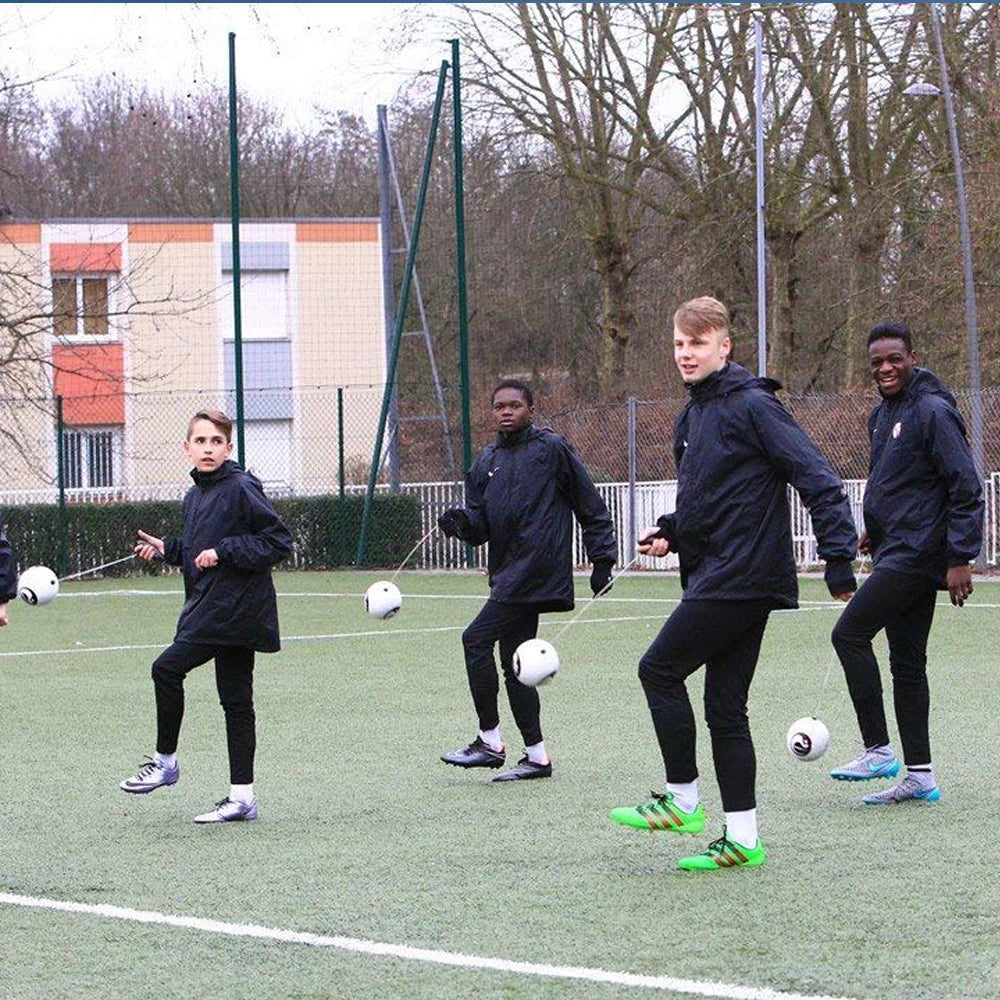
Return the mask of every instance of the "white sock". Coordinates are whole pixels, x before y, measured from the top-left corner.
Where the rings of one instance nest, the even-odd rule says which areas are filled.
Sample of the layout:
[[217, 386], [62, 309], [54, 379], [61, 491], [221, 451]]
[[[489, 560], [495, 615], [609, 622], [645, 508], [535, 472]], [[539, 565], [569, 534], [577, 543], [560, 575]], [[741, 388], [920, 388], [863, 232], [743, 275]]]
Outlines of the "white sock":
[[677, 783], [667, 782], [667, 792], [673, 794], [676, 805], [685, 812], [692, 812], [697, 806], [700, 800], [697, 780], [685, 783]]
[[756, 847], [758, 840], [756, 809], [751, 809], [735, 812], [725, 812], [726, 834], [729, 839], [744, 847]]
[[550, 761], [546, 751], [544, 741], [541, 741], [531, 746], [526, 747], [526, 754], [530, 762], [538, 764], [548, 764]]
[[228, 798], [232, 801], [249, 804], [254, 801], [253, 783], [250, 784], [231, 784]]
[[498, 752], [504, 749], [501, 733], [498, 727], [485, 731], [479, 730], [479, 738], [493, 750]]
[[166, 769], [173, 769], [177, 763], [177, 757], [176, 753], [164, 754], [157, 751], [154, 755], [154, 761], [162, 767]]
[[924, 788], [932, 788], [937, 784], [932, 765], [928, 762], [927, 764], [911, 765], [907, 764], [907, 770], [908, 774], [916, 779]]

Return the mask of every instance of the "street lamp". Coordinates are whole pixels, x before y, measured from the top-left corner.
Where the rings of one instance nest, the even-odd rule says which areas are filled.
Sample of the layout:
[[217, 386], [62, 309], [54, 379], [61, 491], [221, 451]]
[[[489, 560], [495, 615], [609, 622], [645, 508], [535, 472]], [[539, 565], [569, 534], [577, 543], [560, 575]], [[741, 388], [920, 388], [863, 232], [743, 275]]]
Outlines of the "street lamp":
[[[973, 458], [981, 479], [985, 474], [982, 390], [977, 310], [972, 259], [971, 240], [963, 169], [953, 103], [938, 14], [934, 2], [928, 5], [938, 59], [942, 88], [926, 82], [918, 82], [905, 89], [904, 94], [918, 97], [943, 96], [956, 182], [964, 276], [968, 359], [971, 400]], [[984, 559], [981, 552], [977, 566]]]

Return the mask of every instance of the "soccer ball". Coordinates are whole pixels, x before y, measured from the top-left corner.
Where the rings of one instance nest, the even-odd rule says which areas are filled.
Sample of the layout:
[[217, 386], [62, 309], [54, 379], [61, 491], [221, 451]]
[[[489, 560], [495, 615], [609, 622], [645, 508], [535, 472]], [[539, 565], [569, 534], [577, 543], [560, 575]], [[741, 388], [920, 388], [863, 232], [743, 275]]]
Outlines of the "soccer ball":
[[514, 674], [521, 683], [530, 687], [536, 687], [551, 680], [559, 670], [559, 659], [555, 648], [549, 643], [541, 639], [533, 638], [521, 643], [515, 651], [512, 663]]
[[791, 755], [797, 759], [807, 761], [816, 759], [822, 756], [828, 748], [830, 737], [829, 730], [823, 722], [814, 717], [804, 717], [795, 721], [788, 730], [786, 740], [787, 749]]
[[400, 590], [394, 583], [386, 581], [378, 581], [370, 586], [364, 596], [365, 609], [369, 615], [382, 620], [386, 620], [392, 617], [400, 610], [402, 597]]
[[59, 581], [54, 572], [45, 566], [32, 566], [25, 569], [20, 575], [18, 582], [18, 595], [22, 601], [30, 605], [44, 605], [50, 603], [59, 593]]

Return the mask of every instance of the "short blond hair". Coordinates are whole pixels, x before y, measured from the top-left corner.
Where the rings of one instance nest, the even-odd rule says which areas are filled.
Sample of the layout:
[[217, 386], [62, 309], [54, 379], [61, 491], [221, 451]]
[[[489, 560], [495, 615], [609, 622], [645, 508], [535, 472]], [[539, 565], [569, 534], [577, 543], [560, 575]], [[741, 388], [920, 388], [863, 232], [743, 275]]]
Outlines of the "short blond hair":
[[187, 437], [190, 441], [195, 423], [200, 420], [206, 420], [212, 423], [225, 437], [227, 442], [231, 442], [233, 425], [232, 421], [223, 411], [212, 409], [203, 409], [196, 412], [189, 422]]
[[683, 302], [674, 312], [674, 325], [682, 333], [689, 336], [703, 335], [713, 331], [722, 333], [728, 337], [730, 330], [730, 316], [727, 308], [721, 301], [709, 296], [703, 296]]

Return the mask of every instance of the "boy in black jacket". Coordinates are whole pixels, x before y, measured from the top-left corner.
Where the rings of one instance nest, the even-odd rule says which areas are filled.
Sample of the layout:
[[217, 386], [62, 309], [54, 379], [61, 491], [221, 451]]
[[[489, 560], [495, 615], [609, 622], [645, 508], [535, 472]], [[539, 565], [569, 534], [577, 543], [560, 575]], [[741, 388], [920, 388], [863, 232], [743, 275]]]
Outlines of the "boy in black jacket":
[[190, 472], [194, 483], [183, 502], [184, 526], [181, 538], [158, 538], [139, 530], [135, 554], [148, 561], [158, 558], [183, 568], [185, 599], [172, 645], [157, 658], [152, 668], [157, 710], [156, 754], [119, 786], [123, 791], [140, 795], [177, 782], [180, 771], [176, 751], [184, 708], [184, 677], [194, 668], [214, 658], [218, 693], [225, 715], [231, 784], [229, 794], [210, 811], [195, 817], [196, 824], [257, 819], [253, 769], [256, 744], [253, 681], [255, 651], [274, 652], [280, 648], [276, 599], [270, 568], [291, 552], [293, 540], [254, 476], [229, 459], [232, 449], [232, 421], [218, 410], [200, 410], [190, 421], [184, 449], [196, 467]]
[[691, 397], [676, 427], [675, 450], [678, 472], [676, 510], [643, 533], [638, 551], [660, 557], [671, 551], [679, 553], [683, 598], [639, 663], [639, 673], [666, 769], [667, 791], [642, 806], [614, 808], [611, 819], [630, 827], [696, 834], [704, 827], [704, 814], [698, 791], [694, 717], [685, 685], [686, 678], [705, 664], [705, 711], [725, 818], [724, 834], [701, 854], [679, 859], [678, 866], [689, 871], [763, 865], [766, 853], [757, 831], [755, 788], [756, 762], [747, 714], [748, 695], [770, 611], [797, 607], [797, 577], [792, 548], [787, 483], [796, 488], [810, 512], [831, 595], [846, 601], [856, 588], [851, 562], [856, 552], [857, 535], [841, 480], [775, 396], [777, 381], [758, 378], [730, 361], [729, 312], [716, 299], [705, 297], [684, 303], [674, 314], [674, 358]]
[[938, 589], [948, 589], [952, 603], [960, 608], [973, 589], [970, 564], [981, 548], [984, 510], [982, 482], [974, 464], [954, 398], [931, 372], [917, 367], [909, 330], [902, 324], [887, 323], [874, 326], [868, 337], [869, 366], [882, 399], [869, 417], [870, 469], [864, 500], [865, 531], [859, 544], [862, 552], [872, 554], [875, 568], [843, 613], [832, 635], [858, 719], [864, 746], [860, 756], [830, 773], [834, 779], [853, 781], [895, 776], [901, 768], [889, 740], [878, 664], [872, 648], [872, 638], [884, 628], [888, 642], [894, 705], [908, 773], [900, 783], [862, 799], [867, 804], [877, 805], [911, 801], [937, 801], [940, 797], [931, 761], [926, 653]]
[[9, 620], [8, 603], [17, 597], [17, 576], [13, 551], [6, 535], [2, 519], [0, 519], [0, 627], [6, 626]]
[[537, 635], [539, 613], [571, 610], [574, 606], [572, 551], [573, 517], [580, 522], [587, 554], [594, 566], [589, 583], [595, 596], [607, 590], [618, 551], [610, 514], [577, 454], [562, 436], [532, 426], [533, 396], [529, 386], [516, 380], [504, 380], [493, 390], [492, 407], [498, 430], [497, 440], [478, 455], [466, 479], [466, 507], [446, 511], [438, 520], [443, 533], [477, 546], [489, 541], [488, 566], [491, 598], [462, 634], [467, 672], [480, 732], [470, 745], [440, 757], [444, 762], [461, 767], [499, 768], [505, 763], [505, 751], [499, 727], [498, 703], [499, 681], [492, 648], [498, 642], [508, 700], [527, 749], [517, 765], [495, 777], [494, 782], [550, 777], [553, 769], [542, 737], [538, 691], [519, 682], [512, 671], [512, 655], [522, 642]]

